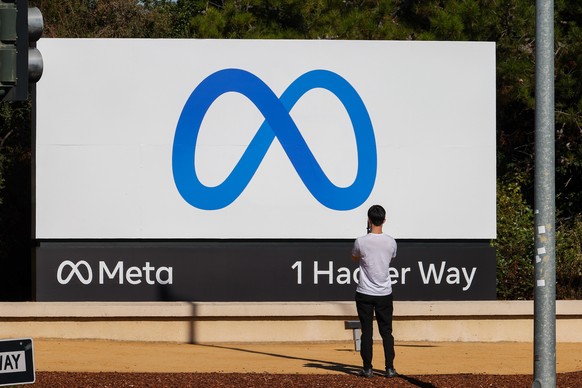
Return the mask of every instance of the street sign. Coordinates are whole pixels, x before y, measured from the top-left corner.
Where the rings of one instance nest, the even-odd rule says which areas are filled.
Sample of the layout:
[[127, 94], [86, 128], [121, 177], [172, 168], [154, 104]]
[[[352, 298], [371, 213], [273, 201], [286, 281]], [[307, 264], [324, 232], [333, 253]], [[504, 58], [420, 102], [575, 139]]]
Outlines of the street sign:
[[35, 373], [33, 357], [33, 348], [32, 339], [22, 339], [0, 340], [0, 386], [20, 384], [35, 383]]

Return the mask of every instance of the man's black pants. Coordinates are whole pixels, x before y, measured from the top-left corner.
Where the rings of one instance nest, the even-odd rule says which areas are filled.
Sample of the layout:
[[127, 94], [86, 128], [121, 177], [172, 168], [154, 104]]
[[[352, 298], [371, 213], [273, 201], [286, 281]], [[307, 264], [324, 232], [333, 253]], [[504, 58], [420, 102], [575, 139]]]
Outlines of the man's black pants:
[[393, 303], [393, 295], [381, 296], [372, 296], [363, 294], [356, 292], [356, 304], [358, 315], [361, 325], [361, 348], [360, 353], [363, 363], [363, 369], [372, 369], [373, 345], [373, 321], [375, 312], [377, 322], [380, 334], [383, 340], [383, 346], [385, 358], [385, 369], [392, 368], [395, 355], [394, 348], [394, 339], [392, 333]]

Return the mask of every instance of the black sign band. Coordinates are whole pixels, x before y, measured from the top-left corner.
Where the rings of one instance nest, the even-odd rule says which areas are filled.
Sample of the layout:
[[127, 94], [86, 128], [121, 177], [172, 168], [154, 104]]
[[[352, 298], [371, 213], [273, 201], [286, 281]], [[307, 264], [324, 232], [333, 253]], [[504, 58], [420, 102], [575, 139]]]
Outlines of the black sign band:
[[[41, 301], [295, 301], [347, 301], [353, 298], [358, 279], [358, 266], [351, 259], [352, 241], [213, 241], [209, 242], [42, 242], [36, 250], [36, 300]], [[486, 241], [453, 242], [449, 241], [427, 242], [398, 241], [398, 256], [392, 263], [391, 275], [395, 300], [492, 300], [496, 298], [495, 251]]]

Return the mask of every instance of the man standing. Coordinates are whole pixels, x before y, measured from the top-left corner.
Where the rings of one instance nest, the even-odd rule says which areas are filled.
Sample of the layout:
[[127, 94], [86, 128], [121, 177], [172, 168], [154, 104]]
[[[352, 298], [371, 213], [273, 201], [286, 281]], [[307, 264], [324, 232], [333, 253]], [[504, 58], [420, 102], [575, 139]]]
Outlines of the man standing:
[[368, 211], [368, 234], [356, 239], [352, 251], [352, 258], [359, 262], [359, 281], [356, 291], [356, 305], [361, 327], [361, 348], [360, 352], [363, 363], [363, 369], [359, 375], [365, 377], [373, 377], [372, 359], [373, 355], [373, 320], [375, 312], [380, 334], [382, 338], [385, 358], [385, 377], [392, 377], [398, 376], [393, 364], [395, 355], [394, 348], [394, 339], [392, 334], [393, 300], [391, 282], [389, 271], [391, 260], [396, 257], [397, 245], [394, 238], [383, 233], [383, 225], [386, 220], [386, 213], [383, 207], [379, 205], [373, 205]]

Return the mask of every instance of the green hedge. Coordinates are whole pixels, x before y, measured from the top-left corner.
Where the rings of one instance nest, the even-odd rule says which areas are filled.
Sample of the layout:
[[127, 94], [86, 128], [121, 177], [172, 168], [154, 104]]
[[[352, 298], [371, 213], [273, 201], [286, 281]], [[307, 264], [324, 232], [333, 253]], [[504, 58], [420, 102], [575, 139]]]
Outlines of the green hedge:
[[582, 216], [579, 215], [572, 220], [568, 220], [558, 223], [556, 238], [556, 291], [557, 299], [582, 299]]
[[[522, 184], [517, 180], [507, 182], [499, 180], [497, 188], [497, 239], [492, 242], [497, 251], [497, 298], [503, 300], [521, 300], [533, 298], [534, 282], [534, 267], [533, 263], [535, 242], [534, 229], [534, 211], [525, 199], [521, 190]], [[556, 241], [556, 299], [582, 299], [582, 217], [578, 216], [573, 219], [557, 220]]]
[[498, 181], [497, 190], [497, 239], [492, 242], [497, 252], [497, 299], [510, 300], [533, 299], [533, 264], [532, 260], [534, 249], [534, 213], [523, 197], [521, 190], [521, 184], [517, 182], [507, 182]]

